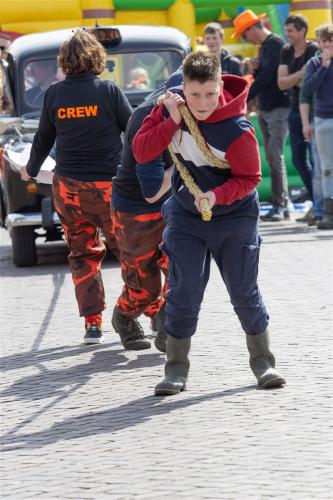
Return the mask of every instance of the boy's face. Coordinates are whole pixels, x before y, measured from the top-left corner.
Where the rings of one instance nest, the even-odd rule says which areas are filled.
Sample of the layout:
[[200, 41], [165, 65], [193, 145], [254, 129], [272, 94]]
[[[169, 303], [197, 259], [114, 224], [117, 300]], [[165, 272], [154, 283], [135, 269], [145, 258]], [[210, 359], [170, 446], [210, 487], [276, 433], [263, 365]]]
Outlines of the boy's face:
[[330, 56], [333, 57], [333, 38], [331, 39], [320, 39], [318, 40], [319, 46], [322, 51], [327, 50], [330, 52]]
[[191, 112], [196, 119], [202, 121], [208, 118], [218, 106], [219, 102], [219, 97], [221, 93], [221, 81], [209, 80], [203, 83], [196, 80], [184, 80], [183, 86], [183, 90], [186, 100], [186, 102]]
[[221, 49], [222, 39], [221, 34], [216, 31], [212, 33], [205, 33], [204, 36], [204, 42], [210, 52], [214, 53], [218, 53]]

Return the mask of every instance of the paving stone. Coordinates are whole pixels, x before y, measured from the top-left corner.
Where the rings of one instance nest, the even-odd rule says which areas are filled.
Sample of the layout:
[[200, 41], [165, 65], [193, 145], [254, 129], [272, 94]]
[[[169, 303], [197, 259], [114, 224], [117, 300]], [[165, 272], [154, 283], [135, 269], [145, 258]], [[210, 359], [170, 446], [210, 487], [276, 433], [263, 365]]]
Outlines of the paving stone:
[[[0, 230], [2, 365], [0, 400], [3, 410], [1, 422], [2, 446], [1, 498], [17, 500], [31, 498], [46, 500], [71, 499], [153, 500], [170, 498], [194, 500], [309, 500], [332, 500], [332, 435], [329, 431], [332, 415], [331, 383], [332, 351], [332, 231], [325, 232], [292, 222], [262, 225], [263, 242], [259, 280], [262, 293], [271, 317], [270, 332], [278, 367], [288, 380], [284, 389], [265, 391], [258, 389], [249, 368], [245, 339], [215, 265], [212, 269], [191, 354], [191, 368], [188, 390], [178, 396], [167, 398], [152, 397], [154, 386], [163, 374], [164, 356], [153, 348], [140, 353], [124, 351], [110, 324], [112, 310], [122, 286], [119, 266], [109, 257], [102, 267], [108, 302], [105, 318], [106, 343], [89, 348], [82, 345], [82, 320], [78, 317], [71, 277], [67, 267], [64, 246], [56, 244], [39, 245], [39, 264], [32, 268], [15, 268], [10, 261], [10, 245], [7, 232]], [[148, 334], [148, 318], [142, 318], [142, 323]]]

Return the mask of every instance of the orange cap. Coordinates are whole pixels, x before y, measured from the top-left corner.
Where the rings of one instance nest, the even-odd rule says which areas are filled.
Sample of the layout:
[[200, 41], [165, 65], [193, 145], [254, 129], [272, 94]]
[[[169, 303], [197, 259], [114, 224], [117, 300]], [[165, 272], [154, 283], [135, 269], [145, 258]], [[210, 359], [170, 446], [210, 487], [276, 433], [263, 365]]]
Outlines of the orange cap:
[[257, 23], [262, 19], [266, 17], [266, 14], [264, 13], [257, 16], [253, 11], [248, 9], [244, 11], [240, 14], [233, 20], [233, 24], [235, 28], [235, 32], [231, 35], [231, 39], [239, 36], [246, 30], [252, 26]]

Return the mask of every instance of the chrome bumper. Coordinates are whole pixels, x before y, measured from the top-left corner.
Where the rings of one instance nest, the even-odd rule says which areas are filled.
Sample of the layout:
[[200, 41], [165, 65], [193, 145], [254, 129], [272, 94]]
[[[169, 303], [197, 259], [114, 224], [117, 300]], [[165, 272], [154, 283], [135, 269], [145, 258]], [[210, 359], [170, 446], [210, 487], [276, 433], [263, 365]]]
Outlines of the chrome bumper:
[[[7, 215], [5, 223], [6, 226], [9, 230], [14, 227], [27, 226], [38, 226], [38, 227], [42, 226], [42, 214], [39, 212], [35, 213], [12, 213]], [[53, 212], [53, 220], [54, 224], [60, 224], [60, 221], [56, 212]]]

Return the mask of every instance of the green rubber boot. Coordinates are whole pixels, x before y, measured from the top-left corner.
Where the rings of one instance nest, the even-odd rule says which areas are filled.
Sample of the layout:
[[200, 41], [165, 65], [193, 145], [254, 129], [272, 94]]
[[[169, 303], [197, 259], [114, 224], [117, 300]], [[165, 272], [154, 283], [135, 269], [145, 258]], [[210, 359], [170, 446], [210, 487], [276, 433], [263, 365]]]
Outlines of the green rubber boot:
[[185, 389], [189, 371], [190, 363], [188, 356], [191, 344], [191, 337], [180, 339], [168, 335], [167, 338], [166, 348], [167, 360], [165, 366], [165, 379], [155, 387], [155, 395], [174, 395], [179, 393]]
[[166, 304], [164, 303], [159, 311], [156, 316], [156, 322], [157, 334], [154, 343], [155, 347], [161, 352], [166, 353], [167, 331], [166, 333], [165, 326], [165, 317], [166, 315], [165, 310]]
[[278, 374], [278, 373], [275, 369], [275, 359], [269, 347], [269, 336], [268, 331], [266, 331], [258, 335], [246, 335], [247, 346], [250, 354], [249, 363], [254, 374], [258, 381], [258, 385], [266, 389], [267, 388], [279, 387], [286, 384], [286, 380]]

